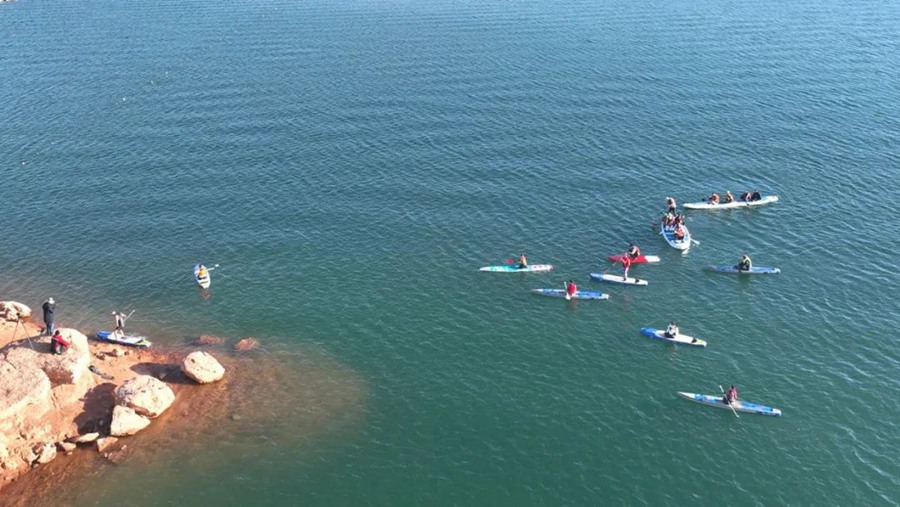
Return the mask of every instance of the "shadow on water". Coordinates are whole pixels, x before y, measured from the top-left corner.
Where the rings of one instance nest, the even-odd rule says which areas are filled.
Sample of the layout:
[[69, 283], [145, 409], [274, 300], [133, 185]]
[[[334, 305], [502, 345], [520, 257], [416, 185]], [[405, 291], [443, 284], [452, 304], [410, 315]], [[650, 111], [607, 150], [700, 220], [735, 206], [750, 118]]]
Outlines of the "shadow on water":
[[[216, 356], [226, 369], [226, 378], [219, 382], [202, 386], [187, 382], [174, 361], [161, 364], [137, 364], [133, 369], [138, 373], [165, 374], [165, 380], [176, 392], [176, 400], [169, 410], [138, 435], [119, 439], [117, 450], [104, 457], [92, 447], [80, 448], [70, 456], [60, 455], [52, 462], [32, 471], [4, 488], [0, 496], [0, 506], [14, 506], [109, 502], [136, 501], [120, 484], [130, 483], [129, 490], [135, 491], [135, 477], [153, 476], [153, 483], [144, 481], [147, 488], [161, 488], [166, 483], [176, 485], [189, 473], [199, 474], [228, 465], [237, 468], [270, 457], [275, 449], [302, 457], [306, 449], [310, 454], [320, 441], [358, 425], [362, 418], [366, 399], [366, 386], [356, 374], [333, 360], [305, 350], [301, 355], [276, 355], [258, 351], [236, 354], [205, 347]], [[172, 359], [184, 356], [184, 352], [172, 352]]]

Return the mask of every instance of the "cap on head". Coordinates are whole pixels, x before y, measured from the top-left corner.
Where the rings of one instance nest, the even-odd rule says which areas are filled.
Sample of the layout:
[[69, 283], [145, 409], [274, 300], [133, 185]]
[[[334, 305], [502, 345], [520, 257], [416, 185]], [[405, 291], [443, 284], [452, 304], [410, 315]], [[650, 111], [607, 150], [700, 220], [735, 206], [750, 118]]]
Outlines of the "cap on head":
[[53, 298], [51, 297], [49, 298], [48, 298], [47, 302], [51, 304], [54, 304], [55, 302]]

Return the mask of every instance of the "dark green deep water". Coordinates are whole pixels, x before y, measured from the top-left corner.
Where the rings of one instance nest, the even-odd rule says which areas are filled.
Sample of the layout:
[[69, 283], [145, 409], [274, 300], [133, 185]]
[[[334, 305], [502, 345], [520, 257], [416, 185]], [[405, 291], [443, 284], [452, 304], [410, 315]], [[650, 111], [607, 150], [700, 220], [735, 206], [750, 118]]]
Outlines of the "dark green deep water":
[[[149, 457], [114, 466], [98, 462], [91, 482], [68, 489], [66, 501], [84, 505], [895, 505], [900, 503], [897, 263], [900, 160], [900, 3], [888, 1], [530, 1], [146, 2], [21, 0], [0, 6], [0, 105], [0, 297], [38, 306], [50, 294], [59, 301], [62, 324], [89, 332], [107, 325], [110, 308], [137, 308], [130, 325], [162, 346], [182, 344], [199, 334], [260, 338], [268, 359], [328, 386], [321, 398], [344, 397], [308, 432], [273, 446], [266, 423], [210, 441], [188, 459], [175, 436]], [[691, 202], [710, 192], [755, 188], [781, 196], [780, 203], [760, 209], [688, 214], [688, 224], [699, 244], [682, 257], [649, 228], [668, 195]], [[680, 400], [676, 390], [712, 393], [734, 381], [745, 398], [781, 408], [785, 417], [740, 416]], [[664, 261], [632, 269], [651, 285], [631, 289], [588, 280], [632, 240]], [[637, 330], [672, 320], [710, 343], [707, 349], [678, 348], [645, 339]], [[528, 289], [559, 286], [565, 278], [612, 295], [610, 301], [573, 303], [531, 296]], [[745, 279], [705, 272], [705, 265], [733, 263], [744, 251], [782, 275]], [[557, 268], [552, 274], [508, 275], [476, 272], [520, 252]], [[189, 272], [197, 261], [217, 264], [210, 299], [199, 298]], [[286, 402], [264, 416], [283, 429], [304, 407]], [[289, 399], [302, 382], [286, 382], [271, 396]]]

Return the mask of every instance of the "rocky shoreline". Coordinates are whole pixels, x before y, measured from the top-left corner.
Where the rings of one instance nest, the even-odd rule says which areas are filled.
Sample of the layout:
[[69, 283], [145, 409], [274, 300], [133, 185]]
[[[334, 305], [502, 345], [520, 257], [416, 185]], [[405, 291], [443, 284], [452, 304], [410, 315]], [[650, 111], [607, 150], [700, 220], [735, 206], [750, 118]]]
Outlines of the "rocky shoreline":
[[[27, 320], [30, 315], [29, 307], [13, 302], [0, 302], [0, 489], [30, 470], [53, 461], [60, 454], [71, 454], [79, 448], [91, 448], [110, 461], [120, 460], [125, 454], [127, 438], [143, 430], [172, 405], [179, 390], [186, 386], [216, 382], [224, 377], [225, 369], [210, 353], [200, 350], [187, 353], [135, 348], [91, 340], [76, 329], [61, 328], [61, 334], [72, 345], [61, 355], [51, 354], [49, 337], [41, 335], [41, 328]], [[255, 348], [255, 339], [241, 341], [241, 348]]]

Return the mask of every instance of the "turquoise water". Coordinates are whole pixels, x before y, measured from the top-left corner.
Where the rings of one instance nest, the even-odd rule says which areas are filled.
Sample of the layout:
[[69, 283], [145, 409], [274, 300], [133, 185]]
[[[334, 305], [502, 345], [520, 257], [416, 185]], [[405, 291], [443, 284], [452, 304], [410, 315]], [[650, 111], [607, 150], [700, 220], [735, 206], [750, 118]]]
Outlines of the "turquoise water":
[[[99, 467], [96, 480], [66, 492], [80, 504], [457, 505], [897, 505], [900, 501], [897, 353], [892, 332], [898, 324], [896, 252], [900, 247], [895, 205], [900, 199], [900, 4], [882, 1], [642, 2], [167, 2], [151, 4], [21, 0], [0, 6], [0, 157], [5, 231], [0, 242], [0, 295], [36, 306], [51, 294], [58, 300], [61, 324], [91, 331], [108, 325], [110, 309], [137, 309], [129, 325], [161, 344], [179, 345], [200, 334], [259, 338], [269, 357], [297, 372], [322, 371], [329, 390], [363, 392], [324, 414], [304, 438], [271, 439], [266, 426], [209, 442], [188, 460], [174, 439], [152, 458]], [[699, 244], [682, 257], [651, 229], [667, 195], [691, 202], [713, 191], [754, 189], [782, 197], [775, 206], [715, 213], [688, 212], [688, 225]], [[744, 398], [783, 409], [780, 419], [735, 415], [680, 400], [675, 391], [714, 393], [725, 383], [737, 383]], [[649, 287], [622, 287], [591, 282], [587, 273], [610, 268], [604, 256], [622, 251], [632, 240], [663, 263], [632, 268]], [[641, 337], [638, 329], [670, 321], [710, 343], [707, 349], [676, 348]], [[560, 287], [566, 278], [613, 295], [609, 301], [568, 302], [529, 295], [531, 288]], [[705, 272], [706, 265], [734, 263], [744, 252], [782, 274], [748, 279]], [[551, 274], [495, 274], [476, 271], [524, 251], [533, 263], [553, 263]], [[191, 285], [191, 268], [196, 262], [219, 263], [208, 300]], [[289, 404], [267, 414], [276, 427], [289, 426], [302, 408]], [[304, 387], [291, 380], [276, 397]]]

